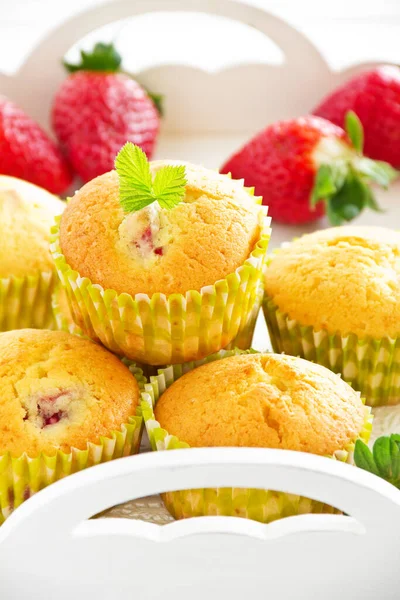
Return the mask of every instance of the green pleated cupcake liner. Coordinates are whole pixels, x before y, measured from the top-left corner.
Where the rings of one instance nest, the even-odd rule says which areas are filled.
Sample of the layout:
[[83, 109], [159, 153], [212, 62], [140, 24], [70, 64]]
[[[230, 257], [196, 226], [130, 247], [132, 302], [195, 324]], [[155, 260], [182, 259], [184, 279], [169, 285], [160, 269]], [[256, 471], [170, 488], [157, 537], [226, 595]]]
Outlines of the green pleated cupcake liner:
[[28, 275], [24, 277], [17, 277], [13, 276], [0, 279], [0, 331], [7, 331], [15, 329], [30, 328], [40, 328], [42, 329], [54, 327], [54, 319], [51, 304], [52, 295], [57, 279], [56, 273], [50, 272], [38, 272], [36, 274]]
[[56, 329], [70, 333], [74, 335], [83, 336], [82, 329], [77, 325], [73, 319], [65, 291], [60, 282], [59, 281], [52, 295], [51, 306], [52, 304], [53, 315]]
[[260, 238], [247, 260], [233, 273], [211, 285], [203, 287], [200, 292], [192, 290], [184, 294], [166, 295], [159, 293], [153, 295], [139, 294], [133, 297], [126, 293], [118, 294], [115, 290], [105, 289], [82, 276], [68, 265], [60, 247], [59, 238], [60, 216], [52, 230], [51, 248], [59, 276], [67, 295], [74, 321], [89, 338], [99, 341], [113, 352], [143, 364], [160, 365], [185, 362], [205, 357], [233, 343], [241, 345], [249, 344], [261, 304], [263, 278], [266, 266], [266, 255], [271, 232], [267, 207], [263, 207], [264, 217]]
[[[278, 491], [241, 488], [210, 488], [173, 491], [162, 494], [163, 501], [171, 515], [177, 519], [206, 515], [235, 516], [247, 518], [266, 523], [285, 517], [310, 513], [339, 513], [337, 509], [315, 500], [296, 495]], [[245, 352], [236, 349], [229, 351], [221, 351], [205, 359], [180, 365], [171, 365], [163, 369], [159, 369], [156, 375], [150, 377], [149, 382], [144, 385], [141, 395], [141, 410], [152, 449], [155, 451], [185, 448], [191, 447], [162, 428], [155, 418], [154, 408], [159, 398], [179, 377], [201, 365]], [[365, 405], [365, 418], [363, 426], [357, 439], [361, 439], [367, 443], [372, 430], [372, 418], [371, 409]], [[345, 448], [337, 451], [329, 458], [343, 462], [352, 463], [355, 440]], [[246, 353], [256, 353], [253, 349]]]
[[268, 328], [272, 346], [275, 352], [298, 356], [319, 364], [338, 374], [365, 398], [368, 406], [380, 406], [400, 403], [400, 338], [395, 339], [387, 338], [375, 339], [368, 336], [361, 338], [354, 334], [343, 335], [339, 332], [331, 334], [324, 330], [317, 331], [312, 326], [304, 326], [281, 311], [270, 297], [265, 295], [263, 303], [263, 310]]
[[[135, 454], [139, 451], [143, 428], [143, 418], [139, 407], [135, 416], [130, 417], [126, 423], [121, 424], [120, 430], [112, 430], [108, 436], [101, 436], [98, 444], [88, 442], [85, 449], [71, 448], [70, 452], [56, 451], [53, 456], [42, 453], [35, 457], [30, 457], [25, 453], [18, 457], [12, 457], [10, 452], [0, 456], [0, 526], [15, 509], [37, 492], [60, 479], [89, 467], [112, 460]], [[144, 389], [145, 380], [140, 369], [130, 365], [130, 370], [135, 376], [141, 389]]]

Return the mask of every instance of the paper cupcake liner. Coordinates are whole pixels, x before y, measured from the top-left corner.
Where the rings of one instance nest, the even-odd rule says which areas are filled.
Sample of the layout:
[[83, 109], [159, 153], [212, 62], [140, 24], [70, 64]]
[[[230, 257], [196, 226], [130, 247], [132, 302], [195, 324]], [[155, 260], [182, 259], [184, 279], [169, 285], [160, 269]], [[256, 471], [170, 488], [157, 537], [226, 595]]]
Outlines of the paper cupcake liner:
[[55, 325], [56, 329], [70, 333], [74, 335], [83, 336], [82, 329], [74, 322], [72, 315], [65, 290], [59, 282], [52, 295], [51, 303]]
[[324, 330], [316, 331], [310, 326], [304, 326], [279, 310], [271, 298], [266, 295], [263, 302], [263, 309], [274, 351], [304, 358], [324, 366], [338, 374], [356, 390], [360, 391], [369, 406], [377, 406], [400, 403], [400, 338], [395, 339], [387, 338], [375, 339], [371, 337], [360, 338], [354, 334], [343, 336], [339, 333], [331, 334]]
[[[165, 505], [174, 518], [178, 519], [197, 516], [212, 515], [245, 517], [265, 523], [284, 517], [308, 513], [339, 513], [337, 509], [315, 500], [292, 494], [277, 491], [240, 488], [210, 488], [208, 489], [195, 489], [167, 492], [162, 495]], [[158, 370], [158, 375], [150, 377], [149, 383], [145, 384], [142, 393], [141, 409], [152, 450], [163, 450], [189, 448], [188, 444], [171, 435], [157, 423], [154, 412], [154, 406], [164, 391], [184, 374], [203, 364], [229, 356], [244, 353], [238, 350], [219, 352], [203, 360], [182, 365], [174, 365]], [[365, 421], [358, 437], [367, 443], [371, 434], [373, 418], [369, 407], [365, 407]], [[336, 452], [329, 458], [352, 463], [355, 440], [345, 448]]]
[[57, 278], [55, 274], [51, 272], [38, 272], [37, 274], [20, 277], [12, 277], [0, 279], [0, 331], [7, 331], [15, 329], [30, 328], [52, 328], [54, 325], [54, 321], [51, 304], [51, 299]]
[[[122, 424], [120, 430], [111, 431], [109, 436], [102, 436], [97, 444], [88, 442], [85, 450], [73, 448], [68, 452], [56, 451], [53, 456], [42, 453], [38, 456], [33, 458], [25, 454], [15, 458], [9, 453], [0, 456], [0, 526], [15, 509], [37, 492], [58, 480], [89, 467], [112, 460], [137, 453], [139, 449], [143, 427], [143, 419], [139, 407], [136, 416], [129, 417], [128, 422]], [[139, 387], [143, 389], [144, 381], [141, 370], [134, 367], [129, 368], [138, 380]]]
[[68, 265], [59, 245], [59, 217], [53, 231], [51, 248], [59, 276], [68, 298], [74, 320], [87, 336], [102, 343], [113, 352], [140, 363], [162, 365], [199, 359], [228, 346], [237, 338], [240, 345], [247, 344], [252, 335], [257, 315], [261, 305], [261, 288], [266, 265], [266, 255], [270, 234], [270, 220], [266, 215], [267, 207], [260, 238], [248, 259], [234, 272], [212, 285], [203, 287], [200, 291], [188, 291], [185, 295], [179, 294], [166, 295], [158, 293], [151, 296], [142, 293], [133, 297], [126, 293], [118, 294], [115, 290], [105, 289], [81, 276]]

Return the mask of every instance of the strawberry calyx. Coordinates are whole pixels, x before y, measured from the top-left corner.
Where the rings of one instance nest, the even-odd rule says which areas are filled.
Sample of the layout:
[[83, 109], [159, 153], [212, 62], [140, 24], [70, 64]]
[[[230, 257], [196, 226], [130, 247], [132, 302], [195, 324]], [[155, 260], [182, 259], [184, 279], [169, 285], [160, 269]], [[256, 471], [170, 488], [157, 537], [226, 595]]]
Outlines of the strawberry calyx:
[[[113, 73], [123, 73], [131, 78], [131, 75], [122, 70], [121, 66], [122, 62], [122, 58], [120, 54], [116, 49], [113, 43], [109, 43], [97, 42], [92, 51], [80, 50], [81, 62], [75, 65], [63, 59], [63, 65], [69, 73], [75, 73], [81, 71], [87, 71]], [[147, 95], [153, 102], [160, 116], [163, 116], [163, 95], [151, 92], [142, 85], [141, 86]]]
[[328, 219], [332, 225], [340, 225], [355, 218], [366, 208], [382, 212], [371, 189], [370, 184], [375, 183], [386, 189], [394, 179], [398, 176], [398, 172], [387, 163], [373, 160], [363, 156], [364, 135], [361, 122], [354, 112], [350, 111], [346, 114], [345, 125], [345, 130], [354, 150], [350, 157], [336, 159], [330, 163], [325, 163], [320, 165], [317, 172], [310, 200], [310, 207], [314, 209], [318, 202], [324, 202]]
[[81, 60], [80, 64], [73, 64], [64, 60], [63, 63], [68, 72], [73, 73], [83, 70], [87, 71], [116, 72], [120, 71], [122, 58], [112, 43], [109, 44], [97, 42], [91, 52], [87, 52], [84, 50], [80, 50]]

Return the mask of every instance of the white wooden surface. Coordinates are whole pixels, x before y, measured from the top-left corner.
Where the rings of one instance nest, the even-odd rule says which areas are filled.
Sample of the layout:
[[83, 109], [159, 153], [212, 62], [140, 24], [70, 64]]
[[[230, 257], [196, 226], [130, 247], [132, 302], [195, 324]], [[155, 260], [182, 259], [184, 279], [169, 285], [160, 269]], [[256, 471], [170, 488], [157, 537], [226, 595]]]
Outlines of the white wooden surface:
[[[181, 450], [140, 455], [98, 466], [60, 481], [35, 496], [13, 513], [0, 530], [1, 597], [6, 599], [59, 600], [108, 600], [112, 598], [138, 599], [211, 600], [225, 598], [240, 600], [244, 597], [268, 597], [278, 600], [305, 600], [314, 597], [326, 600], [398, 600], [400, 545], [400, 494], [389, 484], [361, 470], [329, 459], [287, 451], [255, 449], [220, 448]], [[351, 516], [310, 515], [288, 518], [266, 526], [247, 520], [224, 517], [190, 519], [161, 526], [142, 522], [116, 519], [86, 520], [93, 514], [120, 501], [173, 489], [218, 486], [271, 488], [310, 496], [340, 508]]]

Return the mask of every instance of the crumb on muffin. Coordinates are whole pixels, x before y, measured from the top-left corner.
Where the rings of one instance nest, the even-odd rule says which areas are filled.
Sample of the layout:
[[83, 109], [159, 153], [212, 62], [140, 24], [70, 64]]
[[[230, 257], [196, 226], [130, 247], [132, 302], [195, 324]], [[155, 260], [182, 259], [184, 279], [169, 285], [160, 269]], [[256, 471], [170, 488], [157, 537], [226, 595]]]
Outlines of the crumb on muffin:
[[279, 310], [303, 325], [311, 326], [317, 331], [323, 329], [331, 333], [339, 332], [343, 335], [353, 333], [360, 337], [369, 336], [376, 338], [397, 337], [400, 332], [400, 232], [380, 227], [343, 226], [319, 231], [303, 236], [280, 250], [273, 257], [265, 275], [265, 290]]
[[112, 430], [120, 430], [122, 424], [128, 422], [129, 417], [135, 415], [139, 399], [139, 389], [136, 380], [127, 367], [115, 356], [94, 342], [60, 331], [26, 329], [0, 333], [0, 456], [9, 451], [14, 458], [24, 453], [33, 458], [41, 452], [52, 455], [59, 449], [68, 452], [72, 448], [85, 449], [88, 442], [99, 443], [101, 436], [109, 436]]
[[[210, 285], [232, 273], [249, 257], [259, 239], [264, 217], [264, 213], [258, 204], [259, 200], [250, 195], [241, 182], [209, 170], [185, 163], [187, 182], [185, 200], [171, 210], [162, 209], [156, 202], [137, 212], [126, 214], [119, 203], [119, 181], [117, 173], [113, 171], [96, 178], [82, 187], [70, 201], [62, 218], [60, 228], [60, 246], [68, 264], [82, 276], [87, 277], [95, 284], [134, 296], [138, 293], [163, 293], [167, 295], [195, 290], [200, 291], [203, 286]], [[158, 161], [151, 165], [154, 172], [169, 161]]]
[[167, 389], [157, 402], [155, 409], [156, 419], [167, 432], [194, 447], [211, 446], [237, 446], [279, 448], [332, 456], [335, 451], [344, 449], [358, 437], [363, 428], [365, 419], [365, 408], [358, 393], [336, 375], [325, 368], [295, 357], [273, 354], [251, 354], [230, 357], [201, 366], [183, 376]]

